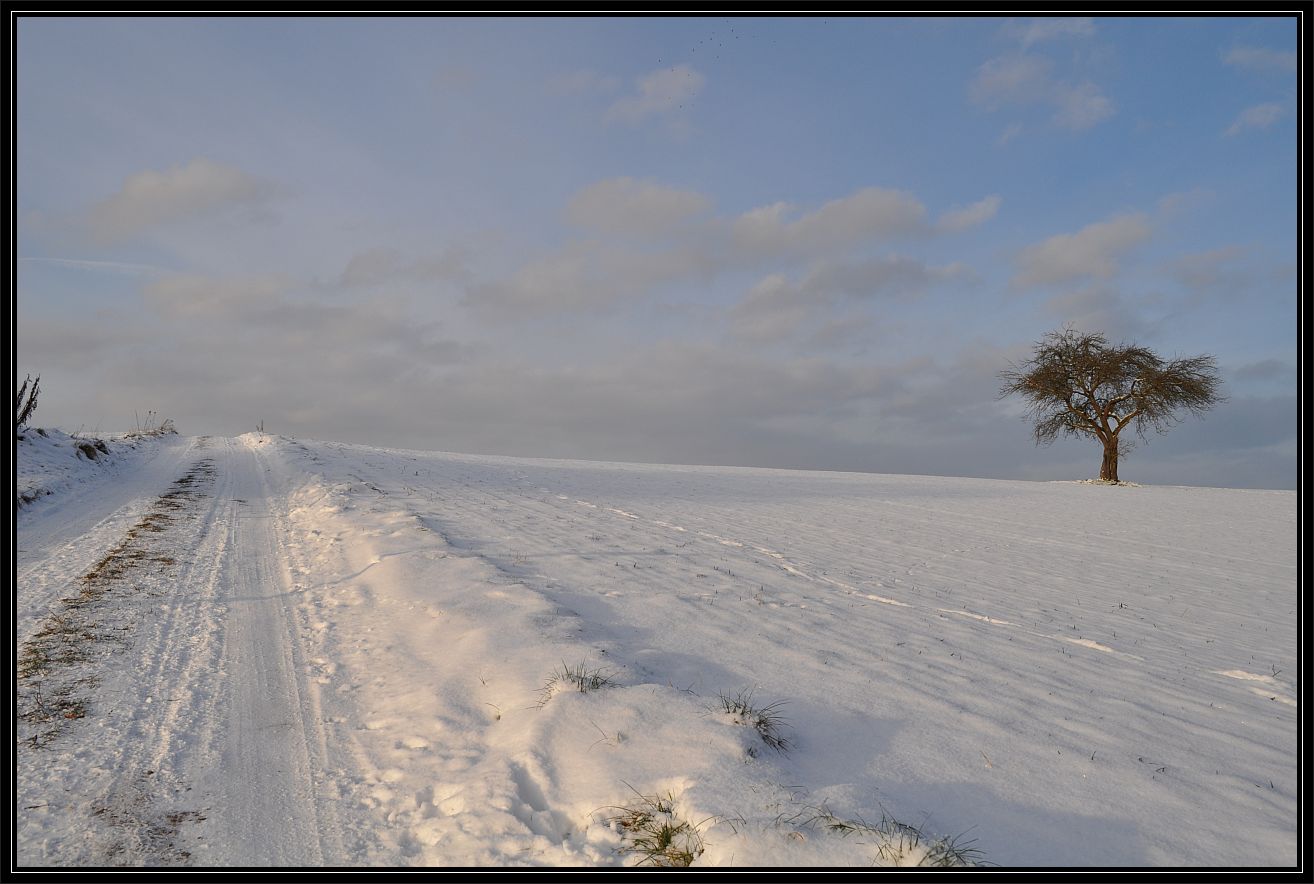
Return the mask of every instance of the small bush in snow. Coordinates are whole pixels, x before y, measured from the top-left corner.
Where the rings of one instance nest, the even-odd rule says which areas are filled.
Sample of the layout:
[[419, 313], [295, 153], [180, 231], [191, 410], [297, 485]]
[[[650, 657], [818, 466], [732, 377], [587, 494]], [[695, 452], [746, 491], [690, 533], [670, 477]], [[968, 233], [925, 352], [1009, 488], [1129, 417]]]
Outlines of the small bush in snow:
[[96, 460], [100, 454], [109, 454], [110, 452], [106, 443], [102, 440], [93, 441], [80, 441], [75, 444], [75, 449], [89, 460]]
[[143, 422], [134, 412], [134, 418], [136, 422], [136, 429], [126, 434], [127, 438], [140, 438], [176, 434], [177, 431], [171, 419], [161, 419], [155, 411], [149, 410]]
[[[752, 697], [753, 690], [739, 692], [733, 696], [723, 693], [719, 694], [719, 708], [732, 717], [734, 723], [751, 727], [757, 732], [765, 744], [779, 752], [783, 752], [790, 748], [790, 743], [780, 735], [780, 728], [789, 726], [779, 713], [783, 700], [759, 708], [754, 705]], [[750, 750], [751, 755], [757, 754]]]

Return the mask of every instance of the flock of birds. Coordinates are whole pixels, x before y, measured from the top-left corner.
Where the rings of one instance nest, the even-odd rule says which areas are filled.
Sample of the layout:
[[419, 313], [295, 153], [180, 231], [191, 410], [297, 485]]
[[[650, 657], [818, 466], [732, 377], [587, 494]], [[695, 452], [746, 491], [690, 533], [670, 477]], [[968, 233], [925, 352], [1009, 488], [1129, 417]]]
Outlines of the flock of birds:
[[[700, 40], [688, 51], [691, 57], [696, 54], [699, 47], [708, 44], [707, 48], [711, 49], [711, 45], [715, 40], [715, 48], [719, 53], [713, 56], [713, 60], [720, 60], [719, 50], [725, 46], [725, 40], [729, 39], [738, 40], [742, 37], [732, 25], [729, 29], [729, 35], [711, 35]], [[693, 71], [686, 71], [685, 78], [689, 79], [693, 77]], [[657, 67], [662, 67], [665, 63], [660, 57], [657, 61]], [[673, 65], [669, 68], [673, 73], [678, 69]], [[684, 105], [679, 103], [679, 108], [683, 109]]]

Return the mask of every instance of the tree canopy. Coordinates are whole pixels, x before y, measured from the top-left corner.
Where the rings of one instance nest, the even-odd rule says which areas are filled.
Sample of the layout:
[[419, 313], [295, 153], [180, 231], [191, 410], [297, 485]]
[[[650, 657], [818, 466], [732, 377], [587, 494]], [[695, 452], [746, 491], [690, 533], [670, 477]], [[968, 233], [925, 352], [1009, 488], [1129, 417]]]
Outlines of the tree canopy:
[[1059, 436], [1094, 436], [1105, 448], [1100, 478], [1116, 482], [1118, 458], [1131, 448], [1126, 441], [1120, 441], [1120, 433], [1130, 425], [1142, 440], [1150, 429], [1161, 434], [1180, 422], [1182, 411], [1199, 416], [1223, 400], [1214, 356], [1204, 355], [1167, 361], [1146, 348], [1132, 344], [1111, 345], [1102, 333], [1083, 334], [1069, 328], [1049, 334], [1036, 344], [1032, 357], [999, 373], [1003, 383], [999, 396], [1020, 395], [1027, 401], [1027, 418], [1034, 421], [1034, 433], [1037, 445], [1049, 445]]

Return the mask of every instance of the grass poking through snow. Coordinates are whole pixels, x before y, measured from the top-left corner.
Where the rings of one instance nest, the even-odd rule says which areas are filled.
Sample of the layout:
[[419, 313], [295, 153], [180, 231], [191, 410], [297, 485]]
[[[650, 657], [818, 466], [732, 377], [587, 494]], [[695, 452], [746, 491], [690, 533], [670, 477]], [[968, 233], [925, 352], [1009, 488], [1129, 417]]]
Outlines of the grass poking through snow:
[[961, 836], [928, 840], [922, 829], [899, 821], [883, 813], [880, 822], [870, 823], [861, 819], [845, 819], [838, 817], [824, 807], [812, 808], [784, 821], [801, 828], [818, 829], [847, 838], [853, 836], [865, 839], [875, 850], [874, 860], [882, 865], [922, 867], [965, 867], [985, 865], [981, 850], [971, 846], [974, 841], [960, 842]]
[[561, 667], [553, 671], [540, 691], [540, 700], [537, 705], [540, 709], [556, 694], [564, 690], [568, 691], [573, 690], [582, 693], [586, 693], [604, 688], [618, 686], [609, 673], [601, 669], [589, 670], [584, 662], [572, 668], [563, 661]]
[[[732, 696], [725, 693], [719, 693], [719, 708], [731, 716], [735, 723], [751, 727], [758, 733], [764, 743], [778, 752], [788, 751], [792, 743], [780, 735], [780, 728], [790, 726], [779, 713], [784, 701], [778, 701], [759, 708], [753, 703], [752, 690], [740, 692]], [[749, 754], [755, 756], [756, 752], [750, 749]]]
[[621, 852], [640, 856], [636, 865], [649, 865], [659, 867], [689, 867], [704, 851], [703, 839], [699, 833], [699, 826], [677, 817], [674, 796], [669, 792], [664, 796], [655, 794], [646, 796], [634, 791], [639, 800], [628, 806], [613, 806], [619, 813], [606, 817], [605, 821], [620, 833], [624, 842]]

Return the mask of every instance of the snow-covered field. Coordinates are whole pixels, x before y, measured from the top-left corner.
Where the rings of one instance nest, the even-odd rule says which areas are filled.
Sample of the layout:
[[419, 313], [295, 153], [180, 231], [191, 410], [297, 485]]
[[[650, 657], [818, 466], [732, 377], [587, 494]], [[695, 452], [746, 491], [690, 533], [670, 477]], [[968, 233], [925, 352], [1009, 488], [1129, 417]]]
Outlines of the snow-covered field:
[[[390, 450], [251, 434], [232, 439], [161, 437], [103, 464], [82, 464], [17, 514], [17, 864], [384, 866], [634, 865], [663, 845], [670, 860], [704, 866], [885, 864], [958, 859], [1008, 866], [1293, 866], [1297, 861], [1297, 499], [1295, 493], [525, 460]], [[18, 484], [70, 453], [19, 445]]]

